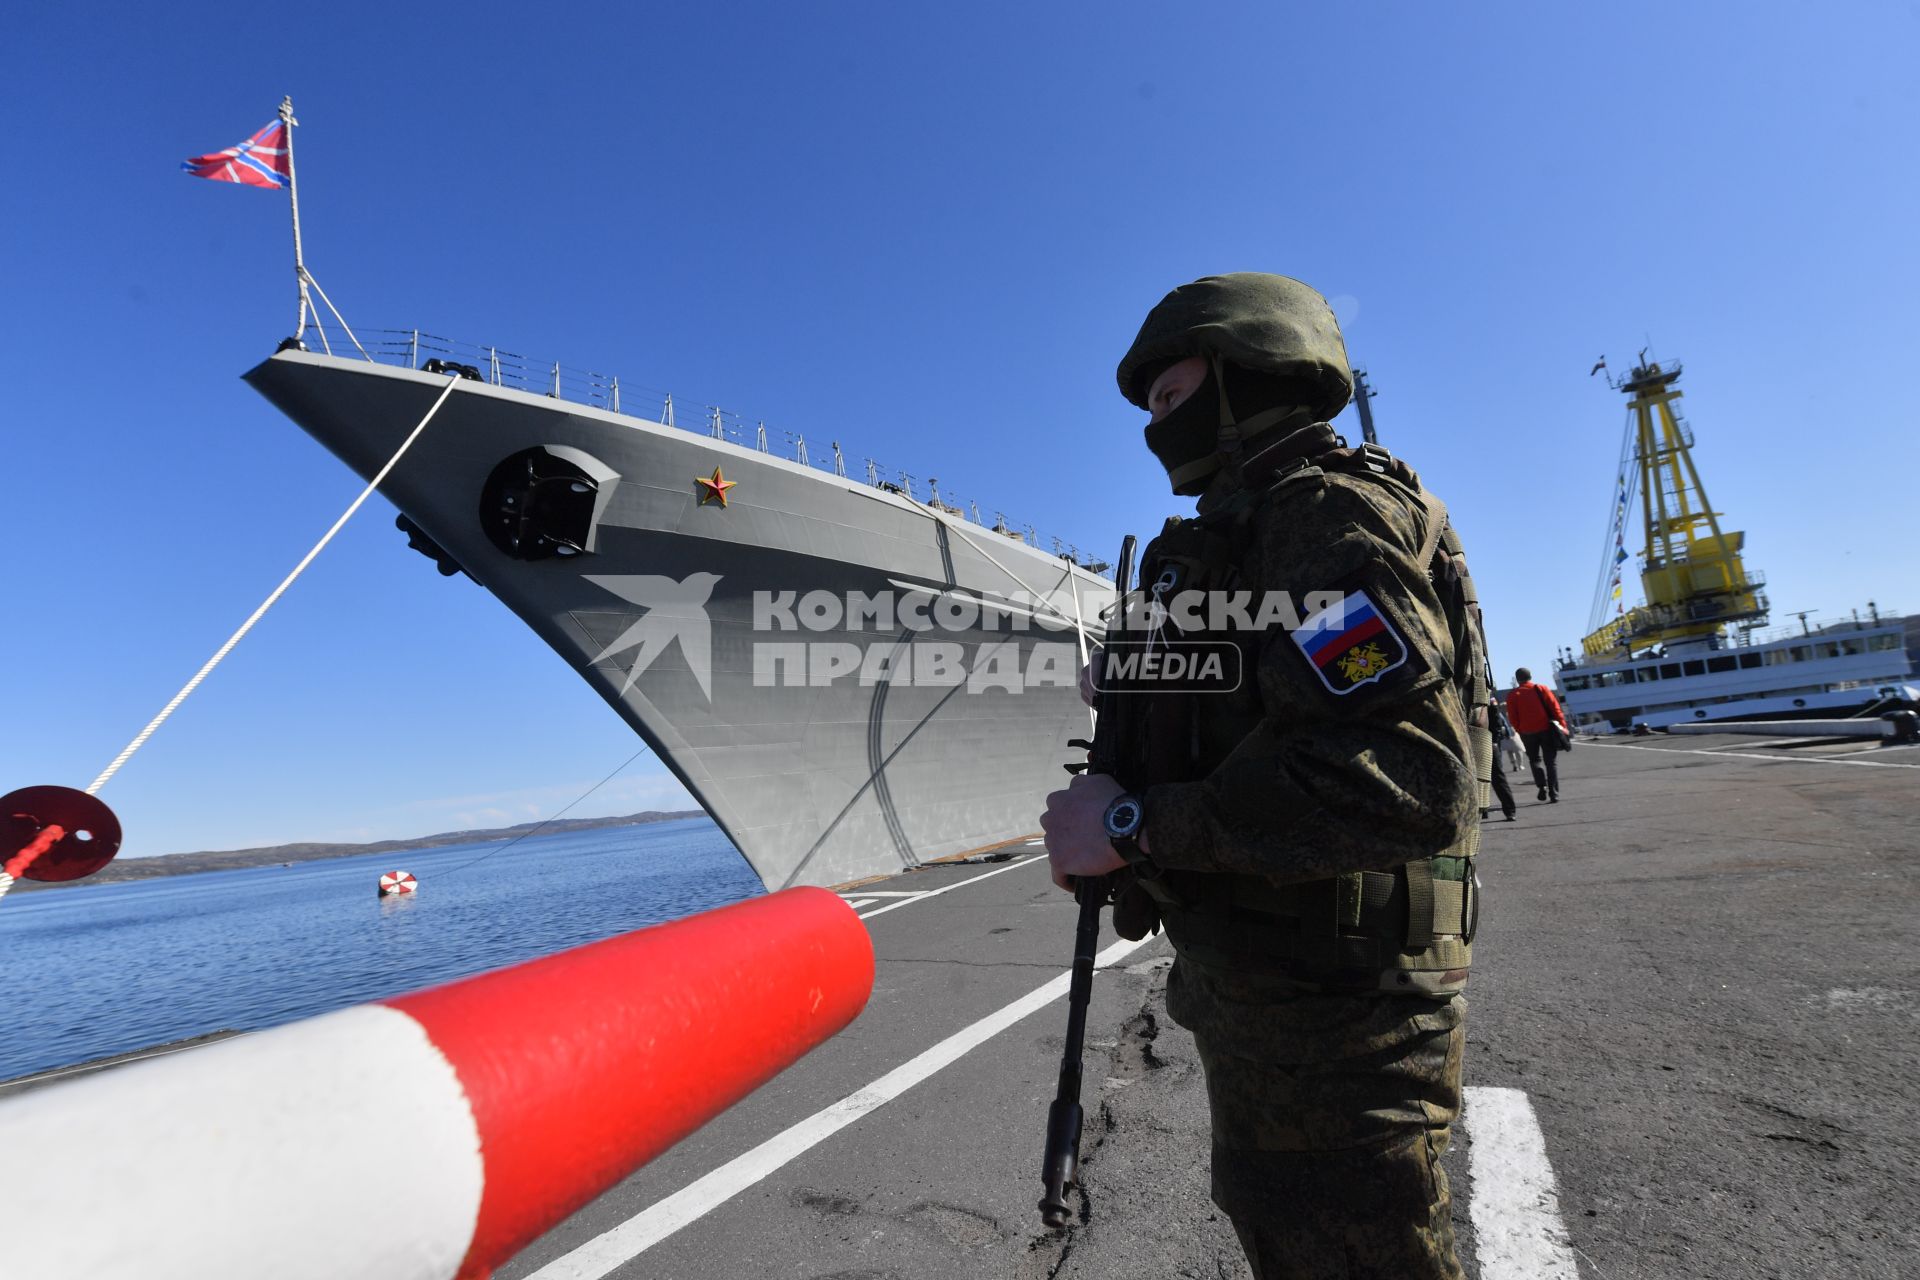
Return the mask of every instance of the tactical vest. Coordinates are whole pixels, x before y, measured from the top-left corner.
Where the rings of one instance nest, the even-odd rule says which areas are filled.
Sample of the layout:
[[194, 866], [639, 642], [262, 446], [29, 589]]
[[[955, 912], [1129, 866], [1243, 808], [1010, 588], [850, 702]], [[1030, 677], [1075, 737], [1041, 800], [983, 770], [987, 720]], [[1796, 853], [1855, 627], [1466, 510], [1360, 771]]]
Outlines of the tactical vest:
[[[1448, 994], [1465, 987], [1479, 910], [1474, 860], [1480, 838], [1477, 821], [1449, 849], [1384, 871], [1361, 871], [1309, 882], [1279, 884], [1258, 875], [1166, 871], [1135, 883], [1152, 898], [1169, 935], [1183, 954], [1209, 966], [1282, 975], [1312, 990]], [[1422, 490], [1415, 473], [1378, 446], [1368, 445], [1287, 460], [1257, 486], [1244, 486], [1221, 506], [1191, 520], [1172, 519], [1145, 552], [1139, 580], [1143, 592], [1235, 590], [1254, 514], [1297, 482], [1336, 471], [1388, 486], [1427, 512], [1426, 542], [1420, 551], [1446, 618], [1448, 652], [1437, 655], [1461, 703], [1481, 808], [1488, 804], [1493, 752], [1483, 710], [1489, 697], [1477, 604], [1459, 539], [1448, 523], [1444, 506]], [[1182, 639], [1231, 639], [1241, 647], [1246, 680], [1235, 694], [1144, 694], [1147, 705], [1127, 719], [1135, 728], [1126, 755], [1135, 787], [1203, 778], [1264, 715], [1252, 675], [1261, 637], [1243, 632], [1233, 636], [1183, 635]]]

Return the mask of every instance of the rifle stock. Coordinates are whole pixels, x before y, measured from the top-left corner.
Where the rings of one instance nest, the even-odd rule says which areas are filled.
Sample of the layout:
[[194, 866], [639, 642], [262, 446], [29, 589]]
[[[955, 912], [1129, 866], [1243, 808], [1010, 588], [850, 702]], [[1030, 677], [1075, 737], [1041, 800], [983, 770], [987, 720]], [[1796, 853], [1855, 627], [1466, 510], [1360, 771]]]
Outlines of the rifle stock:
[[[1070, 1216], [1065, 1190], [1077, 1183], [1083, 1111], [1080, 1101], [1085, 1027], [1100, 928], [1100, 913], [1111, 891], [1111, 876], [1076, 877], [1075, 897], [1079, 907], [1069, 994], [1069, 1016], [1055, 1098], [1049, 1109], [1042, 1171], [1043, 1193], [1039, 1206], [1044, 1224], [1051, 1229], [1064, 1228]], [[1098, 692], [1092, 741], [1075, 740], [1073, 744], [1088, 748], [1087, 764], [1067, 766], [1073, 772], [1114, 773], [1120, 760], [1122, 702], [1111, 688]], [[1123, 542], [1115, 573], [1116, 599], [1107, 630], [1110, 642], [1124, 630], [1127, 598], [1131, 583], [1135, 538], [1129, 534]]]

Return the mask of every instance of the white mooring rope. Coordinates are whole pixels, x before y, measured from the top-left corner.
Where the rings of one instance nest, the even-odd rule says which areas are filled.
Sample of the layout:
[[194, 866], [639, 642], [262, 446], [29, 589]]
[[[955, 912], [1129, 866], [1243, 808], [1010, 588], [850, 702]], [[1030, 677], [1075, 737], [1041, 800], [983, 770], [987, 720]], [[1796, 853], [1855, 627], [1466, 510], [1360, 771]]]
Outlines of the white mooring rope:
[[86, 789], [87, 794], [95, 794], [147, 740], [227, 655], [310, 564], [387, 476], [447, 400], [460, 379], [458, 374], [451, 377], [437, 400], [388, 461], [335, 523], [269, 596], [175, 696]]

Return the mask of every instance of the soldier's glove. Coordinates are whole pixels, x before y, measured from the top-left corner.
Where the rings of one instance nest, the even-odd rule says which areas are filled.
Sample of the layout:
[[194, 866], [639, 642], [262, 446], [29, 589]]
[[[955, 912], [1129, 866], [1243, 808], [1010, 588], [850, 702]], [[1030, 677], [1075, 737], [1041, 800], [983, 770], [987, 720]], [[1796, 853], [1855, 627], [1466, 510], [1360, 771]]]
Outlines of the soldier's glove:
[[1114, 873], [1117, 884], [1113, 894], [1113, 922], [1116, 933], [1122, 938], [1131, 941], [1139, 941], [1159, 931], [1160, 915], [1158, 905], [1152, 896], [1142, 888], [1131, 870], [1125, 869]]

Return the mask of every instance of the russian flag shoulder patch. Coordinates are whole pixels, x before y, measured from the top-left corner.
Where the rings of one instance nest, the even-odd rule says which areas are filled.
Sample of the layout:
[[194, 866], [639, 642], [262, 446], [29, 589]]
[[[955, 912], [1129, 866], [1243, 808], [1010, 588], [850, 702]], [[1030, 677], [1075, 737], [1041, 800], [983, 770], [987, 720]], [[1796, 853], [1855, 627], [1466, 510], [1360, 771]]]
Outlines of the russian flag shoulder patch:
[[1407, 665], [1410, 657], [1409, 645], [1382, 608], [1362, 589], [1345, 592], [1340, 600], [1309, 615], [1288, 634], [1326, 688], [1335, 695], [1348, 695]]

